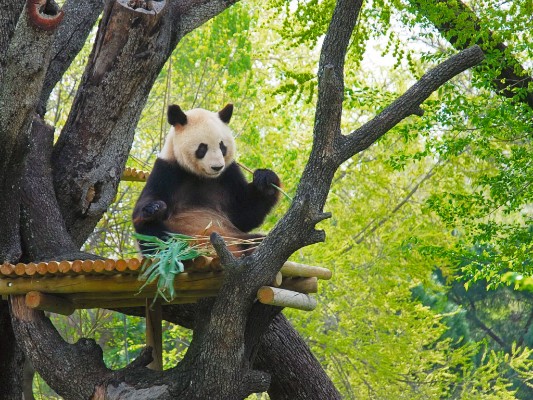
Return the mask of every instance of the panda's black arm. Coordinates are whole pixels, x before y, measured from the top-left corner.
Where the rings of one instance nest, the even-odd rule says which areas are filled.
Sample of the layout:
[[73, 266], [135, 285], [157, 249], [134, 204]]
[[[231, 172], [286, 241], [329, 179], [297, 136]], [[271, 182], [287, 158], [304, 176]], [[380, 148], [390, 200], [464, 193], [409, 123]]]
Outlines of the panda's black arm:
[[168, 206], [173, 191], [178, 184], [176, 180], [176, 166], [161, 159], [157, 159], [154, 165], [154, 167], [136, 204], [133, 213], [133, 221], [136, 229], [147, 222], [154, 221], [160, 221], [166, 218], [168, 214]]
[[280, 182], [279, 178], [273, 171], [266, 169], [259, 169], [254, 172], [254, 178], [252, 182], [248, 183], [237, 165], [233, 164], [226, 173], [227, 182], [231, 197], [229, 215], [230, 220], [236, 227], [244, 232], [247, 232], [261, 225], [268, 214], [277, 202], [279, 198], [279, 192], [272, 185], [280, 186]]

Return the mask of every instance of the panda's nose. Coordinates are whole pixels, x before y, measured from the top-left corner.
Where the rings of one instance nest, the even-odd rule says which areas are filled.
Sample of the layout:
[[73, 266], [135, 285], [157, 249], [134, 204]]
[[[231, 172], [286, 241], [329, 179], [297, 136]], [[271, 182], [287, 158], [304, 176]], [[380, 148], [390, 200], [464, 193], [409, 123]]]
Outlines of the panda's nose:
[[213, 166], [211, 167], [214, 171], [218, 171], [217, 172], [221, 170], [222, 170], [223, 166]]

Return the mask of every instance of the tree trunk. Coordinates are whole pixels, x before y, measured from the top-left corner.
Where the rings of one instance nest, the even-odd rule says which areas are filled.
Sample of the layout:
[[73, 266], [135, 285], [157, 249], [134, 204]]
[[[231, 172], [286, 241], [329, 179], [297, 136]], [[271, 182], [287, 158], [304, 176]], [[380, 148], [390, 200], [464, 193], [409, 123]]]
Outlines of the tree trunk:
[[20, 400], [22, 397], [22, 388], [24, 357], [15, 337], [12, 327], [8, 304], [6, 301], [0, 300], [0, 378], [1, 398], [4, 400]]
[[326, 399], [330, 400], [341, 399], [341, 396], [325, 372], [304, 341], [292, 327], [284, 316], [280, 314], [276, 317], [261, 341], [255, 366], [260, 370], [267, 372], [271, 375], [271, 383], [268, 393], [272, 400], [309, 400]]

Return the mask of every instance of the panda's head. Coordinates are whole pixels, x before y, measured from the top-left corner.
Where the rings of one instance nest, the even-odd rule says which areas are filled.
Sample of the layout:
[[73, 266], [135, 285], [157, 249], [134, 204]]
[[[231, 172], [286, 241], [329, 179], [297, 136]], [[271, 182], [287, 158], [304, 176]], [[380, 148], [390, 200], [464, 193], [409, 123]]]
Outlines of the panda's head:
[[217, 113], [198, 108], [183, 112], [179, 106], [171, 105], [168, 109], [168, 121], [172, 126], [159, 157], [168, 161], [175, 161], [183, 168], [198, 176], [208, 178], [218, 178], [224, 171], [234, 160], [235, 144], [232, 132], [227, 125], [232, 117], [233, 105], [229, 104]]

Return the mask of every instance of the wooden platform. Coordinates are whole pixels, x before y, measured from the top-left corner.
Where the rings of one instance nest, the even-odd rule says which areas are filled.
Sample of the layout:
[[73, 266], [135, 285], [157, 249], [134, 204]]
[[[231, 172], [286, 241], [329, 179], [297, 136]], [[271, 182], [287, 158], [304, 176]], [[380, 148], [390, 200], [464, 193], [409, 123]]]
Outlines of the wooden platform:
[[140, 170], [135, 169], [137, 168], [126, 167], [121, 178], [122, 181], [124, 181], [145, 182], [149, 176], [149, 172]]
[[[145, 305], [147, 299], [156, 298], [156, 286], [155, 282], [144, 287], [145, 281], [138, 280], [143, 260], [137, 258], [123, 259], [59, 261], [23, 264], [4, 264], [0, 266], [0, 295], [26, 295], [26, 302], [29, 307], [69, 315], [76, 309], [93, 308], [118, 308]], [[312, 311], [316, 306], [316, 300], [308, 294], [317, 292], [317, 279], [330, 279], [332, 272], [324, 268], [309, 266], [287, 261], [271, 286], [262, 287], [258, 293], [258, 300], [263, 303]], [[218, 259], [202, 256], [185, 264], [185, 272], [177, 275], [174, 281], [176, 296], [168, 303], [192, 303], [201, 298], [216, 296], [223, 280], [223, 272]]]

